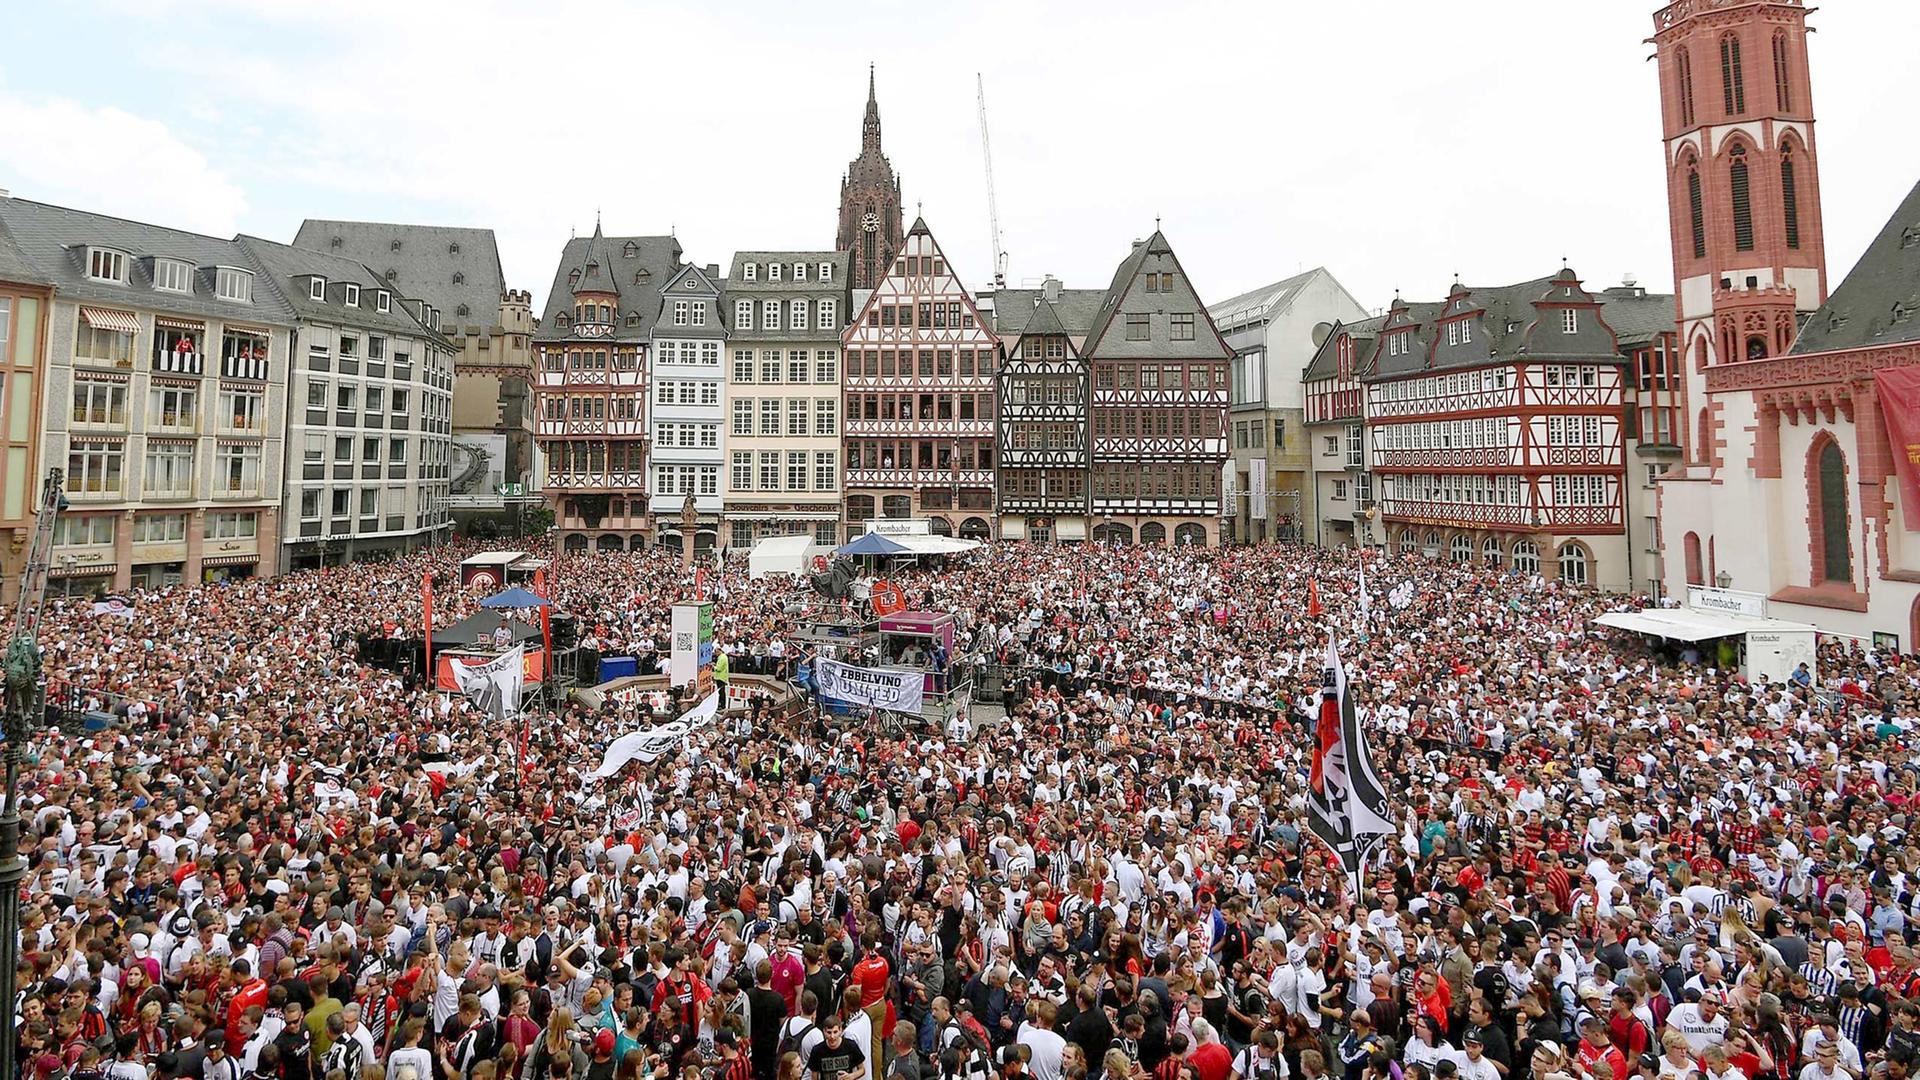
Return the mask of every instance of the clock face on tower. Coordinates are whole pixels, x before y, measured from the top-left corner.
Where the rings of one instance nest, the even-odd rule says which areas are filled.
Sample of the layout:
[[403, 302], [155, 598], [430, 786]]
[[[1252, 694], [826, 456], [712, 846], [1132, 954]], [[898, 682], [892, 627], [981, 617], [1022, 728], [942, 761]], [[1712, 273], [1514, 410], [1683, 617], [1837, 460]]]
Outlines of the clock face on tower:
[[861, 222], [861, 228], [865, 231], [870, 233], [878, 231], [879, 223], [879, 219], [876, 213], [869, 212], [862, 217]]

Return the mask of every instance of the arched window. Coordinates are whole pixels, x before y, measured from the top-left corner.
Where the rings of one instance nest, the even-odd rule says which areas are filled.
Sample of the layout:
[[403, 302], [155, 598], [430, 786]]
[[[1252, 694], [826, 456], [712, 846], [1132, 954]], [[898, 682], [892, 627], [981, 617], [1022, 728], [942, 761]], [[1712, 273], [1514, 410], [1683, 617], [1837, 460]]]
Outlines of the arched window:
[[1690, 54], [1683, 45], [1676, 52], [1676, 73], [1678, 85], [1681, 121], [1683, 126], [1690, 127], [1694, 124], [1695, 114]]
[[1703, 334], [1696, 337], [1693, 348], [1694, 364], [1696, 372], [1704, 372], [1708, 366], [1708, 337]]
[[1747, 338], [1745, 348], [1745, 358], [1749, 360], [1764, 359], [1768, 354], [1768, 343], [1763, 335], [1755, 335]]
[[1729, 178], [1734, 224], [1734, 234], [1736, 249], [1740, 251], [1750, 251], [1754, 249], [1754, 235], [1752, 218], [1748, 167], [1743, 147], [1736, 146], [1733, 150]]
[[1411, 555], [1417, 551], [1419, 546], [1415, 531], [1411, 528], [1401, 531], [1399, 538], [1399, 549], [1402, 554]]
[[1439, 532], [1431, 531], [1426, 534], [1424, 546], [1431, 553], [1431, 557], [1437, 557], [1441, 550], [1441, 541]]
[[1577, 542], [1568, 542], [1560, 549], [1558, 561], [1561, 580], [1578, 585], [1589, 584], [1589, 557], [1585, 548]]
[[1689, 531], [1685, 536], [1683, 541], [1686, 581], [1688, 585], [1705, 585], [1705, 579], [1700, 539], [1697, 533]]
[[1740, 43], [1736, 34], [1728, 33], [1721, 38], [1720, 48], [1723, 88], [1723, 101], [1725, 113], [1729, 118], [1745, 112], [1744, 84]]
[[1792, 109], [1790, 83], [1788, 69], [1788, 51], [1787, 38], [1784, 31], [1776, 31], [1772, 40], [1773, 65], [1776, 87], [1776, 105], [1779, 110], [1786, 111]]
[[1849, 531], [1849, 508], [1846, 488], [1847, 468], [1845, 457], [1838, 443], [1829, 435], [1822, 434], [1810, 452], [1809, 473], [1809, 520], [1814, 558], [1813, 583], [1834, 582], [1852, 585], [1851, 542]]
[[1512, 565], [1514, 570], [1522, 574], [1535, 575], [1539, 573], [1540, 567], [1539, 548], [1533, 541], [1524, 539], [1516, 542], [1512, 549]]
[[1188, 522], [1178, 526], [1175, 531], [1175, 546], [1206, 546], [1206, 536], [1204, 527], [1198, 523]]
[[1142, 545], [1150, 545], [1165, 544], [1167, 536], [1166, 529], [1162, 523], [1150, 521], [1142, 525], [1139, 534]]
[[1497, 569], [1503, 564], [1503, 552], [1499, 540], [1493, 537], [1487, 537], [1482, 544], [1482, 560], [1488, 567]]
[[1450, 542], [1449, 547], [1449, 560], [1456, 563], [1465, 563], [1471, 560], [1472, 554], [1472, 544], [1470, 538], [1464, 534], [1456, 534]]
[[1708, 407], [1703, 406], [1697, 411], [1696, 436], [1698, 443], [1697, 461], [1704, 463], [1712, 460], [1713, 434]]
[[883, 516], [890, 519], [903, 519], [911, 516], [911, 497], [904, 495], [890, 495], [884, 497], [883, 506]]
[[1787, 246], [1791, 249], [1800, 249], [1800, 238], [1797, 204], [1797, 191], [1794, 158], [1791, 145], [1784, 147], [1780, 166], [1783, 215]]
[[1704, 208], [1702, 182], [1697, 167], [1689, 168], [1688, 181], [1689, 216], [1693, 254], [1693, 258], [1703, 258], [1706, 254], [1706, 238], [1704, 228]]
[[953, 536], [953, 527], [950, 521], [944, 517], [934, 516], [929, 521], [929, 532], [934, 535], [945, 536]]

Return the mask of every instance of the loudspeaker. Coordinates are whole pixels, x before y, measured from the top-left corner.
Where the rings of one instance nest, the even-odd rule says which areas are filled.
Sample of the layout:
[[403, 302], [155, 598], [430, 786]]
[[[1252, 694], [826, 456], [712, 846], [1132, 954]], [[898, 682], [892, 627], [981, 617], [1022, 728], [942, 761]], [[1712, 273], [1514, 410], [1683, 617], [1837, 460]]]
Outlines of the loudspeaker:
[[554, 614], [550, 616], [552, 644], [555, 651], [562, 651], [576, 647], [578, 640], [578, 624], [576, 618], [570, 615]]

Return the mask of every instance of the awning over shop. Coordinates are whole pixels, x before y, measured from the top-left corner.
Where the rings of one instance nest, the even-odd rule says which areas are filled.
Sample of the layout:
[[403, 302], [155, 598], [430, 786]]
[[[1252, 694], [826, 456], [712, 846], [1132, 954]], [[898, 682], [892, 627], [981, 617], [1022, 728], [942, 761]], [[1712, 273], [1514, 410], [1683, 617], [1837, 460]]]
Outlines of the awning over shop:
[[1810, 632], [1818, 630], [1813, 625], [1685, 608], [1605, 613], [1592, 620], [1598, 625], [1674, 640], [1691, 642], [1744, 635], [1754, 631], [1793, 632]]
[[89, 325], [95, 329], [134, 334], [139, 333], [139, 326], [136, 318], [132, 314], [111, 310], [83, 306], [80, 312]]

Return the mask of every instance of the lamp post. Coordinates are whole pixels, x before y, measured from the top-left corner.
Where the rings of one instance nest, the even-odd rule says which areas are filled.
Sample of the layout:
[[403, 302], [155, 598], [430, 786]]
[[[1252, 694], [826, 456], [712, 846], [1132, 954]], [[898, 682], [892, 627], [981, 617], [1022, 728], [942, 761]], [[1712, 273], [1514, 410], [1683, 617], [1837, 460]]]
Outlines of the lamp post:
[[1720, 589], [1725, 590], [1731, 587], [1733, 579], [1731, 573], [1723, 569], [1719, 571], [1715, 578], [1715, 582]]

